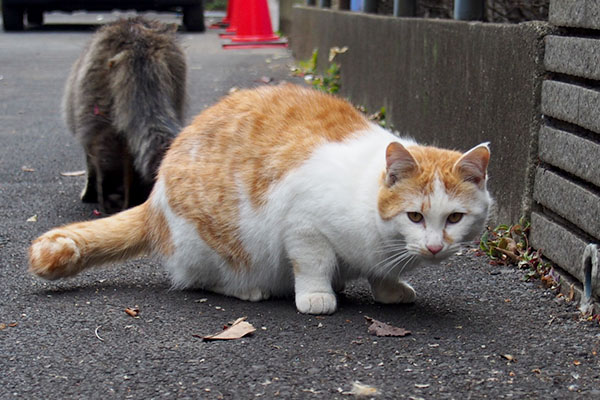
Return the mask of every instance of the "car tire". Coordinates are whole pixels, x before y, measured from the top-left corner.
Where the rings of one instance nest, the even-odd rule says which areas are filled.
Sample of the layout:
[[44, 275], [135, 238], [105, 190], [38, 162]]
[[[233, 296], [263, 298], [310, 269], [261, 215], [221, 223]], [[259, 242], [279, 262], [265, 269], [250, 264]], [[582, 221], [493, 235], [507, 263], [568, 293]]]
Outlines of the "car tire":
[[23, 19], [24, 15], [24, 11], [21, 7], [7, 6], [2, 4], [3, 27], [5, 31], [19, 31], [23, 30], [24, 26]]
[[183, 10], [183, 24], [187, 31], [198, 32], [205, 32], [204, 13], [204, 9], [202, 4], [198, 4], [200, 5], [185, 7]]
[[38, 9], [28, 9], [26, 14], [27, 18], [27, 23], [31, 25], [35, 25], [38, 26], [43, 25], [44, 18], [43, 11], [44, 10]]

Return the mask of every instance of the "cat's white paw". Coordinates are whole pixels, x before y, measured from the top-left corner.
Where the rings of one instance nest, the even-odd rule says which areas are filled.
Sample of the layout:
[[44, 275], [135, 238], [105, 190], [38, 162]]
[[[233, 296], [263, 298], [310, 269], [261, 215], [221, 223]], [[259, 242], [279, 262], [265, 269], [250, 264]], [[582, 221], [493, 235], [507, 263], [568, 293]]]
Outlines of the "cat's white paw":
[[301, 313], [310, 314], [331, 314], [335, 312], [337, 307], [337, 302], [335, 294], [327, 293], [318, 292], [316, 293], [297, 294], [295, 299], [297, 308]]
[[241, 292], [235, 295], [240, 299], [248, 301], [255, 302], [256, 302], [268, 299], [270, 297], [270, 293], [262, 290], [258, 288], [254, 288], [245, 292]]
[[416, 292], [408, 283], [401, 281], [384, 280], [380, 281], [370, 282], [373, 296], [376, 302], [387, 304], [406, 303], [413, 303], [416, 299]]
[[270, 297], [270, 291], [264, 291], [258, 288], [256, 288], [245, 290], [234, 290], [230, 288], [225, 288], [222, 286], [214, 286], [208, 289], [211, 291], [220, 294], [237, 298], [241, 300], [255, 302], [266, 300]]

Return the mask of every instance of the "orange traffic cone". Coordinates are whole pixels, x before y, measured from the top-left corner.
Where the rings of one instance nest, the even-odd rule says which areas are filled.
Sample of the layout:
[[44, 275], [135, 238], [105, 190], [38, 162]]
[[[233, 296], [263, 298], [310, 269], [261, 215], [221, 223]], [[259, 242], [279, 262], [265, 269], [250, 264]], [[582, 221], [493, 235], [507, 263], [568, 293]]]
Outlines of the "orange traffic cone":
[[246, 0], [241, 3], [236, 2], [235, 6], [238, 10], [239, 19], [237, 22], [237, 28], [236, 35], [229, 38], [235, 42], [270, 42], [280, 40], [279, 36], [273, 33], [268, 6], [266, 0]]
[[231, 19], [233, 4], [236, 1], [234, 0], [228, 0], [226, 15], [221, 22], [224, 24], [229, 24]]
[[208, 28], [212, 29], [220, 29], [229, 27], [231, 20], [231, 16], [233, 4], [235, 0], [229, 0], [227, 3], [227, 7], [226, 16], [220, 21], [213, 24]]
[[229, 26], [226, 30], [227, 33], [236, 33], [240, 20], [242, 16], [241, 11], [242, 13], [242, 4], [245, 0], [229, 0], [228, 11], [231, 7], [231, 12], [230, 17]]

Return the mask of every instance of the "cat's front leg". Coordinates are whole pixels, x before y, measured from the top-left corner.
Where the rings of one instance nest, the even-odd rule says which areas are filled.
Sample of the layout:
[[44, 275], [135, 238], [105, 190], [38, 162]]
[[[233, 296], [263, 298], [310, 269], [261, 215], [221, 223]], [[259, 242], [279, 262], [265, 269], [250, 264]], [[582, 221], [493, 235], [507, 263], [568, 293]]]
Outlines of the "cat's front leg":
[[413, 303], [416, 299], [416, 292], [409, 284], [401, 280], [383, 279], [369, 279], [373, 297], [377, 302], [386, 304], [407, 303]]
[[334, 313], [337, 307], [337, 301], [332, 286], [332, 278], [335, 270], [336, 260], [335, 252], [325, 237], [318, 233], [310, 234], [306, 233], [301, 235], [290, 238], [286, 242], [286, 247], [293, 266], [295, 285], [295, 301], [298, 311], [309, 314], [329, 314]]

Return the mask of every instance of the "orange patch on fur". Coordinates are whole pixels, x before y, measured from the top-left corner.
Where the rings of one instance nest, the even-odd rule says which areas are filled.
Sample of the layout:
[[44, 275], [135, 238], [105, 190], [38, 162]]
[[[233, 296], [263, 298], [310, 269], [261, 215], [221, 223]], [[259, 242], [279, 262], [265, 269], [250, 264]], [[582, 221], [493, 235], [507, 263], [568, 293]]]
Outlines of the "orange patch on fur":
[[300, 272], [300, 268], [297, 262], [293, 260], [292, 259], [292, 264], [294, 275], [298, 275]]
[[147, 224], [150, 228], [150, 235], [152, 239], [153, 245], [156, 251], [165, 256], [171, 256], [174, 252], [174, 246], [168, 224], [164, 215], [161, 211], [153, 207], [148, 206]]
[[446, 243], [450, 244], [454, 243], [454, 239], [450, 236], [447, 233], [445, 229], [443, 231], [443, 239]]
[[[170, 206], [179, 215], [194, 223], [201, 238], [233, 266], [249, 266], [250, 259], [241, 242], [239, 230], [239, 211], [240, 189], [248, 195], [252, 204], [256, 209], [264, 205], [268, 192], [273, 185], [281, 181], [286, 174], [306, 161], [317, 147], [329, 142], [339, 142], [349, 138], [353, 133], [369, 128], [369, 123], [365, 117], [347, 102], [323, 93], [293, 85], [285, 85], [276, 87], [262, 87], [256, 90], [237, 92], [204, 111], [175, 139], [161, 166], [160, 174], [165, 183]], [[198, 149], [193, 156], [192, 149]]]

